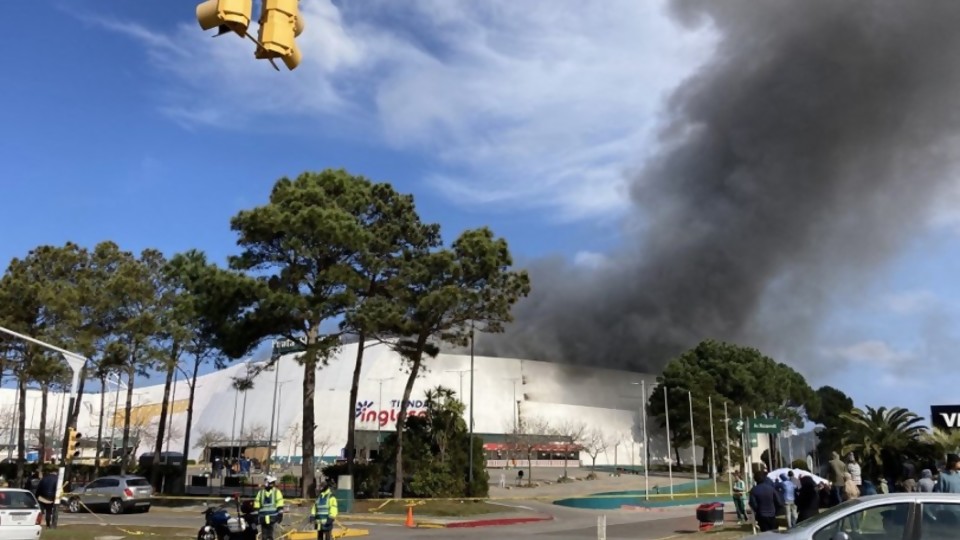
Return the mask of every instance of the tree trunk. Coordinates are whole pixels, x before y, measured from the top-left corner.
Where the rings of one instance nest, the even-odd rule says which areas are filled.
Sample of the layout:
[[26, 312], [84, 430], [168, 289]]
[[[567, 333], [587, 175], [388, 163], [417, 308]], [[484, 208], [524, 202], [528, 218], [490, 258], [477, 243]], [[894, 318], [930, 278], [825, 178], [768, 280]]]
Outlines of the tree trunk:
[[24, 477], [25, 453], [25, 420], [26, 406], [25, 401], [27, 392], [26, 389], [25, 374], [21, 372], [18, 381], [18, 392], [19, 398], [17, 428], [17, 447], [16, 488], [23, 487]]
[[45, 462], [47, 443], [46, 432], [49, 389], [49, 384], [47, 383], [41, 385], [41, 415], [39, 428], [38, 443], [40, 448], [39, 459], [39, 464], [42, 466]]
[[[153, 464], [151, 474], [151, 482], [156, 490], [160, 490], [161, 482], [160, 465], [164, 442], [166, 435], [166, 429], [169, 410], [169, 401], [176, 367], [176, 363], [170, 359], [165, 379], [163, 396], [161, 407], [156, 439], [154, 447]], [[173, 359], [179, 354], [176, 351], [177, 346], [174, 344]]]
[[396, 424], [396, 466], [395, 475], [394, 498], [399, 500], [403, 495], [403, 437], [408, 405], [414, 384], [417, 378], [421, 365], [423, 351], [426, 344], [427, 336], [421, 335], [418, 339], [415, 351], [413, 351], [412, 365], [410, 374], [406, 383]]
[[[352, 381], [348, 411], [348, 427], [346, 449], [346, 453], [348, 461], [348, 473], [352, 478], [355, 468], [355, 447], [356, 407], [358, 396], [358, 391], [365, 349], [365, 333], [361, 331], [358, 335], [358, 347]], [[377, 406], [382, 408], [382, 404], [378, 402]], [[380, 440], [378, 441], [378, 453], [379, 449]]]
[[682, 463], [680, 457], [679, 449], [679, 445], [675, 444], [673, 446], [678, 467], [682, 466]]
[[130, 433], [133, 399], [135, 373], [136, 371], [133, 362], [133, 358], [130, 359], [131, 364], [127, 367], [127, 387], [124, 416], [124, 425], [122, 438], [121, 459], [121, 468], [120, 475], [126, 475], [129, 463], [129, 456], [127, 455], [130, 444]]
[[100, 375], [100, 385], [101, 389], [100, 396], [100, 406], [98, 427], [97, 436], [97, 442], [94, 475], [95, 478], [100, 476], [100, 462], [102, 454], [103, 442], [103, 425], [105, 417], [106, 396], [107, 392], [106, 373]]
[[194, 402], [197, 378], [201, 360], [195, 357], [193, 370], [189, 386], [189, 393], [187, 409], [186, 427], [184, 437], [183, 456], [182, 475], [185, 480], [187, 479], [188, 466], [187, 464], [190, 447]]
[[315, 349], [319, 328], [315, 326], [308, 329], [307, 334], [307, 352], [302, 357], [304, 368], [303, 395], [304, 400], [302, 413], [303, 421], [302, 431], [303, 435], [302, 449], [303, 453], [303, 460], [301, 469], [302, 475], [302, 493], [304, 498], [312, 499], [316, 497], [316, 466], [314, 462], [315, 444], [315, 395], [317, 360], [317, 353]]

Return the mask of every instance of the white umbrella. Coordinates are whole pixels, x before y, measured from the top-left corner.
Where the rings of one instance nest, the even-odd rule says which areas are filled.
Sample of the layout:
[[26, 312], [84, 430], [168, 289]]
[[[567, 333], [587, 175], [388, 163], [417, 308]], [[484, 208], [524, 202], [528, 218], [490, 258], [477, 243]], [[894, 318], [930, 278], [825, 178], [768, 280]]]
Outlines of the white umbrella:
[[787, 475], [791, 470], [796, 478], [801, 478], [804, 476], [810, 476], [816, 484], [825, 483], [829, 483], [827, 480], [817, 475], [801, 469], [782, 468], [769, 472], [766, 476], [776, 483], [781, 482], [781, 475]]

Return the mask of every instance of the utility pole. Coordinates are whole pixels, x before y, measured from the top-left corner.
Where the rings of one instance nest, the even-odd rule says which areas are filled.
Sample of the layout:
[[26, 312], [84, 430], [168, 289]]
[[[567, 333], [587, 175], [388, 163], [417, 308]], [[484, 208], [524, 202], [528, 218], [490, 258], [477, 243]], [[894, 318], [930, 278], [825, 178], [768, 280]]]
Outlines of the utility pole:
[[64, 359], [72, 370], [72, 377], [68, 407], [65, 412], [64, 425], [64, 432], [62, 448], [62, 462], [58, 472], [56, 501], [60, 501], [62, 494], [64, 480], [68, 470], [67, 440], [72, 426], [70, 420], [71, 413], [74, 409], [79, 385], [79, 379], [81, 372], [87, 361], [83, 356], [13, 331], [0, 326], [0, 331], [12, 336], [59, 353]]

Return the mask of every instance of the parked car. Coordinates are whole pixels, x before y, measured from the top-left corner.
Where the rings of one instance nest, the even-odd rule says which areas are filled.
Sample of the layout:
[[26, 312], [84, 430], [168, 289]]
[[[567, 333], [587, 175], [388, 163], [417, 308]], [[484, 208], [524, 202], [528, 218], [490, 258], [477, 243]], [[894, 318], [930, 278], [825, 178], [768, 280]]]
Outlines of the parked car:
[[40, 538], [41, 531], [42, 513], [39, 503], [31, 492], [25, 490], [2, 488], [0, 492], [0, 540], [36, 540]]
[[79, 489], [66, 495], [68, 510], [72, 513], [81, 512], [85, 507], [92, 511], [107, 511], [112, 514], [118, 514], [132, 511], [149, 512], [154, 489], [144, 477], [125, 475], [127, 476], [110, 476], [99, 478]]
[[957, 538], [960, 530], [960, 494], [930, 493], [895, 493], [869, 496], [852, 499], [825, 511], [817, 516], [804, 521], [788, 531], [764, 533], [753, 538], [757, 540], [850, 540], [863, 539], [886, 540], [917, 539], [924, 540], [944, 540]]

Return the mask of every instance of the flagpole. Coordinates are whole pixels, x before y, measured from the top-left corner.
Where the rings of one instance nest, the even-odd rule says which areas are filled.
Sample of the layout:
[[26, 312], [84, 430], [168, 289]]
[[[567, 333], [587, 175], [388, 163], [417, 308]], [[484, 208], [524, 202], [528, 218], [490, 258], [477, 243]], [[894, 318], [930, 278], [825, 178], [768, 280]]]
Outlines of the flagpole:
[[750, 446], [749, 431], [748, 422], [744, 422], [743, 409], [741, 405], [739, 409], [740, 419], [744, 427], [741, 437], [741, 442], [743, 466], [743, 475], [749, 486], [752, 481], [752, 469], [750, 465], [752, 458], [752, 449]]
[[671, 442], [670, 432], [669, 415], [668, 390], [666, 386], [664, 386], [665, 419], [666, 423], [667, 454], [668, 468], [668, 474], [670, 486], [670, 494], [672, 500], [673, 498], [674, 492], [672, 472], [672, 465]]
[[712, 396], [708, 396], [709, 419], [710, 425], [710, 441], [712, 474], [714, 482], [714, 495], [718, 495], [718, 483], [716, 467], [716, 458], [715, 453], [716, 447], [715, 443], [713, 419], [712, 408]]
[[732, 486], [733, 485], [732, 478], [732, 470], [730, 458], [730, 450], [729, 423], [729, 419], [727, 406], [727, 402], [724, 401], [725, 434], [726, 438], [726, 457], [729, 489], [731, 497], [733, 493]]
[[691, 460], [693, 467], [693, 477], [694, 481], [695, 497], [699, 497], [697, 467], [696, 445], [695, 441], [694, 422], [693, 411], [692, 392], [688, 390], [688, 398], [690, 417], [691, 445], [691, 453], [692, 457]]
[[646, 402], [645, 381], [641, 381], [641, 392], [643, 396], [643, 400], [641, 406], [642, 426], [643, 448], [644, 454], [643, 467], [644, 465], [645, 500], [649, 500], [649, 458], [650, 454], [648, 446], [649, 444], [649, 440], [647, 434], [647, 421]]

